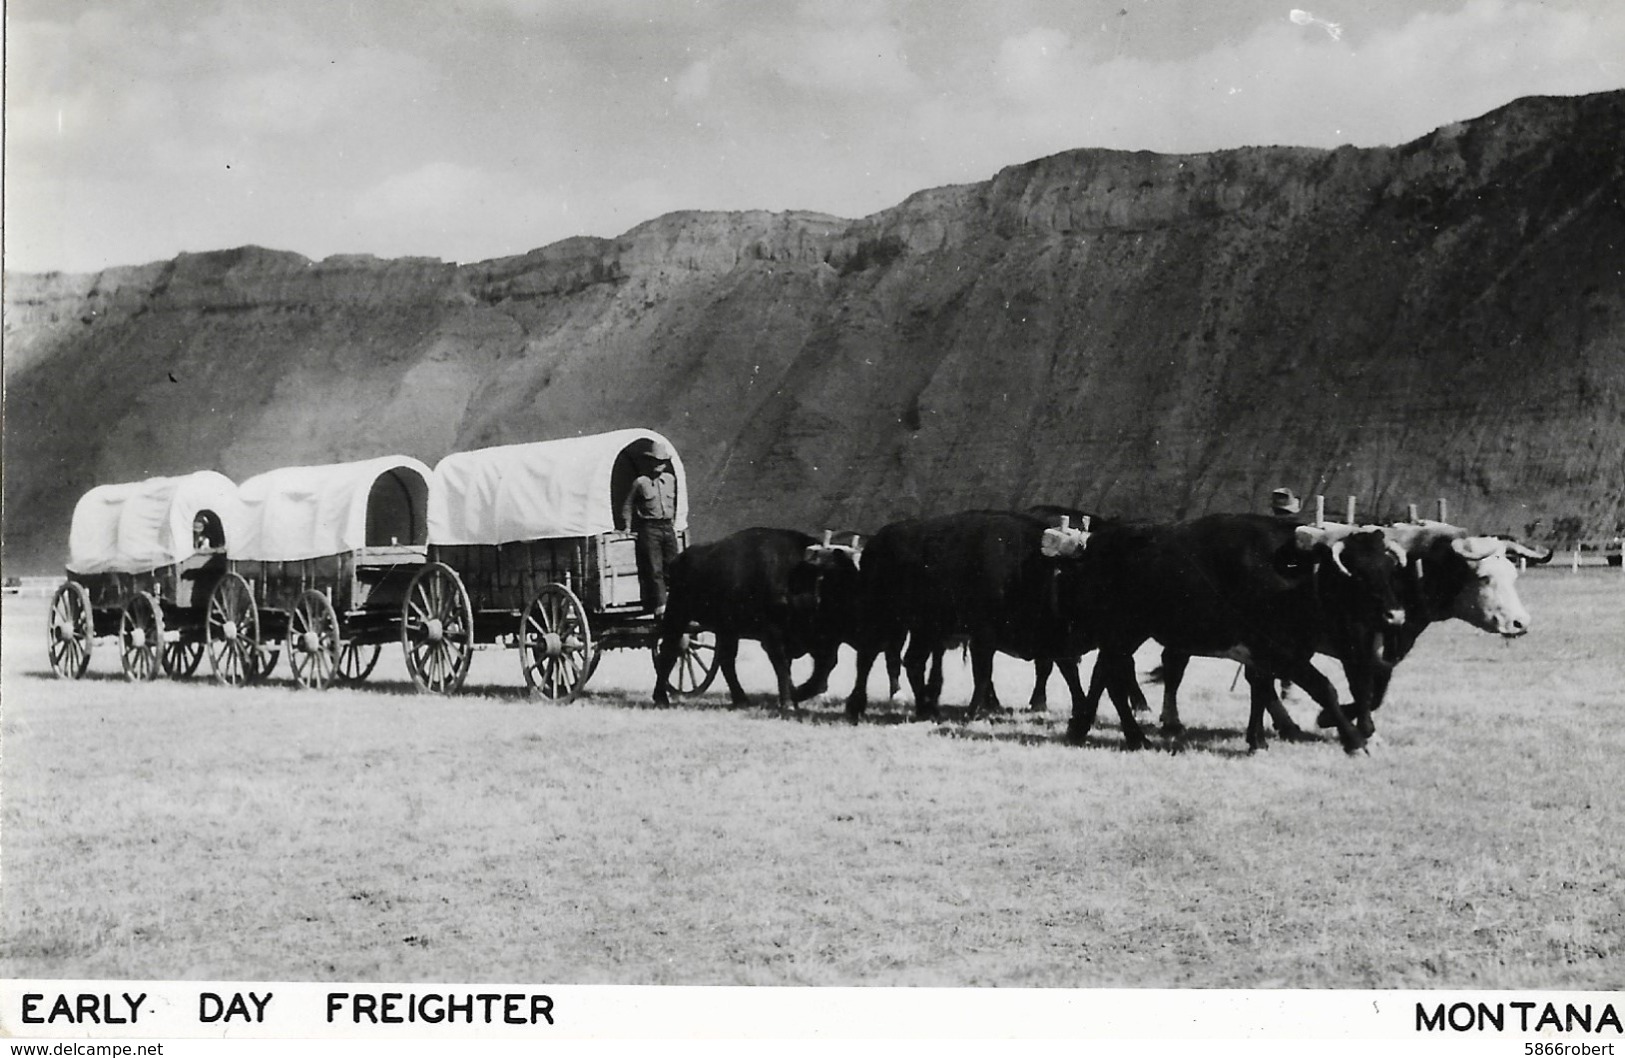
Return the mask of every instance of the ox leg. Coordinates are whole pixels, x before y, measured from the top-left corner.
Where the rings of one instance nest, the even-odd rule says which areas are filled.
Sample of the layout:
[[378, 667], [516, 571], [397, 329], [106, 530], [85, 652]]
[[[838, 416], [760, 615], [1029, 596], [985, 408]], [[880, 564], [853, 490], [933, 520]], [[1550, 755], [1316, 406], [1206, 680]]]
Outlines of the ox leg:
[[[1039, 658], [1034, 661], [1034, 686], [1029, 701], [1029, 710], [1037, 712], [1047, 711], [1047, 683], [1055, 664], [1050, 658]], [[1069, 681], [1069, 690], [1073, 689]], [[1074, 692], [1074, 701], [1078, 695]], [[1074, 674], [1077, 669], [1074, 663]], [[1065, 674], [1063, 669], [1063, 679]]]
[[1082, 699], [1074, 698], [1072, 712], [1068, 725], [1066, 737], [1069, 744], [1082, 746], [1097, 716], [1099, 702], [1108, 685], [1111, 666], [1107, 661], [1107, 653], [1103, 648], [1098, 654], [1092, 670], [1091, 682], [1087, 693]]
[[1191, 656], [1171, 649], [1165, 649], [1162, 654], [1163, 700], [1158, 726], [1164, 735], [1171, 737], [1181, 737], [1187, 732], [1178, 712], [1177, 695]]
[[1112, 657], [1107, 690], [1118, 713], [1126, 750], [1138, 750], [1147, 747], [1147, 739], [1135, 715], [1136, 705], [1144, 707], [1144, 697], [1139, 687], [1134, 671], [1132, 652]]
[[828, 678], [838, 660], [838, 644], [832, 644], [813, 653], [814, 668], [806, 681], [794, 691], [794, 698], [798, 703], [824, 693], [828, 688]]
[[662, 619], [659, 645], [655, 660], [655, 685], [651, 697], [655, 704], [664, 706], [669, 704], [669, 675], [681, 650], [681, 639], [688, 623], [677, 607], [670, 607]]
[[1281, 674], [1303, 689], [1325, 710], [1331, 712], [1341, 742], [1346, 752], [1352, 755], [1365, 749], [1365, 738], [1356, 731], [1341, 706], [1335, 689], [1330, 682], [1307, 658], [1293, 660], [1281, 670]]
[[786, 646], [777, 634], [770, 634], [763, 637], [762, 645], [774, 670], [776, 678], [778, 707], [781, 713], [793, 710], [800, 711], [793, 694], [790, 664], [791, 660]]
[[1245, 669], [1250, 695], [1249, 719], [1246, 732], [1246, 740], [1250, 751], [1255, 752], [1269, 748], [1264, 723], [1268, 700], [1276, 697], [1273, 674], [1249, 664]]
[[737, 708], [747, 704], [748, 697], [738, 678], [736, 663], [739, 641], [737, 636], [719, 634], [716, 647], [717, 659], [729, 691], [731, 704]]
[[[1369, 711], [1374, 712], [1379, 709], [1386, 696], [1392, 678], [1392, 668], [1387, 666], [1379, 666], [1372, 672]], [[1316, 727], [1327, 728], [1335, 725], [1335, 719], [1330, 710], [1321, 709], [1316, 718]], [[1346, 675], [1350, 675], [1351, 692], [1353, 688], [1353, 678], [1346, 665], [1345, 670]]]
[[994, 649], [984, 644], [984, 637], [974, 636], [970, 648], [973, 678], [973, 692], [965, 721], [969, 723], [988, 710], [995, 699], [992, 683]]
[[1072, 704], [1072, 711], [1075, 716], [1087, 706], [1088, 693], [1093, 693], [1093, 681], [1092, 679], [1090, 691], [1086, 693], [1082, 685], [1079, 670], [1079, 659], [1067, 658], [1047, 663], [1061, 670], [1063, 679], [1067, 686]]
[[889, 688], [888, 697], [895, 698], [901, 688], [902, 658], [902, 643], [889, 643], [886, 648], [885, 654]]
[[855, 685], [846, 702], [846, 714], [850, 723], [856, 724], [867, 710], [867, 684], [870, 672], [877, 657], [881, 652], [881, 646], [864, 638], [857, 646]]
[[1276, 731], [1283, 740], [1291, 742], [1302, 742], [1319, 741], [1316, 737], [1305, 732], [1292, 718], [1272, 684], [1265, 702], [1265, 708]]
[[1374, 733], [1374, 724], [1371, 717], [1371, 703], [1374, 697], [1376, 670], [1380, 665], [1378, 655], [1382, 647], [1381, 632], [1372, 635], [1367, 643], [1355, 643], [1344, 664], [1344, 670], [1353, 700], [1354, 725], [1361, 737], [1370, 738]]
[[935, 720], [938, 716], [938, 702], [928, 678], [927, 668], [931, 658], [931, 649], [926, 637], [915, 635], [910, 638], [903, 660], [915, 702], [915, 720]]

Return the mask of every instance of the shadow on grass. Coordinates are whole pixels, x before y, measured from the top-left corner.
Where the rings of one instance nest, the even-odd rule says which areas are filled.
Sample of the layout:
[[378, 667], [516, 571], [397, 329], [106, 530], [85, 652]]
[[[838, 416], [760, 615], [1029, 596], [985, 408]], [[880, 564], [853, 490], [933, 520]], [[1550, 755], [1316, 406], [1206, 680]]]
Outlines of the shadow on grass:
[[[780, 711], [771, 695], [753, 694], [743, 704], [735, 704], [724, 690], [678, 698], [665, 705], [656, 705], [646, 693], [585, 689], [572, 699], [554, 700], [531, 696], [526, 687], [507, 683], [468, 683], [452, 696], [423, 691], [407, 679], [379, 679], [331, 689], [424, 699], [470, 697], [533, 708], [581, 704], [634, 711], [728, 713], [750, 720], [791, 722], [824, 726], [852, 726], [846, 714], [844, 697], [825, 695], [800, 704], [800, 708]], [[968, 706], [940, 706], [938, 720], [916, 720], [910, 703], [892, 700], [879, 709], [874, 702], [859, 723], [868, 726], [919, 726], [932, 737], [1029, 745], [1065, 744], [1068, 712], [1001, 708], [968, 723]], [[1146, 724], [1150, 750], [1173, 754], [1198, 753], [1227, 758], [1251, 757], [1243, 728], [1232, 726], [1190, 727], [1177, 737], [1165, 737], [1150, 723]], [[1117, 723], [1100, 717], [1081, 749], [1124, 749]], [[247, 686], [302, 691], [285, 672]], [[1272, 733], [1271, 743], [1335, 743], [1335, 738], [1306, 732], [1299, 740]], [[168, 682], [237, 690], [215, 682], [208, 673], [202, 672]], [[86, 672], [80, 682], [131, 683], [118, 672]], [[21, 675], [48, 681], [59, 680], [47, 667], [25, 670]]]

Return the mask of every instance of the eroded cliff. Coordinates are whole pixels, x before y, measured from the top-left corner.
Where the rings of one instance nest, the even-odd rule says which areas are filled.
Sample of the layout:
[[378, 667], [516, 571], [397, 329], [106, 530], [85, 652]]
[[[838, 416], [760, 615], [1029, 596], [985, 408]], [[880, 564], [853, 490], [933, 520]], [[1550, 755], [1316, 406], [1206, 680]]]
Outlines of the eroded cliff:
[[927, 191], [861, 221], [807, 213], [673, 213], [612, 239], [571, 239], [521, 256], [460, 266], [430, 260], [324, 259], [246, 247], [84, 276], [6, 276], [5, 547], [8, 573], [59, 569], [73, 501], [90, 485], [212, 466], [239, 480], [269, 467], [401, 451], [432, 461], [451, 450], [641, 424], [665, 431], [686, 454], [699, 538], [752, 524], [872, 528], [906, 514], [1051, 501], [1158, 518], [1261, 506], [1273, 485], [1359, 501], [1377, 514], [1447, 495], [1455, 517], [1488, 530], [1526, 532], [1576, 518], [1586, 533], [1612, 532], [1625, 511], [1625, 91], [1570, 99], [1528, 99], [1397, 148], [1320, 150], [1263, 146], [1191, 157], [1079, 150], [1009, 168], [983, 183]]

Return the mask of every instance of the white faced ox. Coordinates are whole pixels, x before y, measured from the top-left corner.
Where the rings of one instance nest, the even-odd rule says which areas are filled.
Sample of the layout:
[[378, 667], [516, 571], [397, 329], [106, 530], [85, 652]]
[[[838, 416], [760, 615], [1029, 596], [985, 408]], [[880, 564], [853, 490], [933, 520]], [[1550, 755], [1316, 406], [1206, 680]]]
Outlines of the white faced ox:
[[1411, 557], [1410, 595], [1426, 620], [1460, 619], [1480, 629], [1510, 638], [1528, 633], [1532, 619], [1516, 591], [1517, 567], [1508, 556], [1509, 551], [1537, 562], [1549, 561], [1550, 554], [1493, 536], [1472, 536], [1464, 529], [1437, 521], [1389, 526], [1384, 532]]

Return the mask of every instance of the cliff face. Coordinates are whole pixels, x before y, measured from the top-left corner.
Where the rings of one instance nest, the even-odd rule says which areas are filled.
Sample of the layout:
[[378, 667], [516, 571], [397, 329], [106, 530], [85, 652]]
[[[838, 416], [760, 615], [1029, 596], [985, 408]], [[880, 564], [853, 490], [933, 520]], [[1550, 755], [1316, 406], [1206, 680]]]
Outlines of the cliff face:
[[673, 437], [689, 467], [698, 539], [752, 524], [873, 528], [902, 515], [1051, 501], [1152, 518], [1261, 507], [1273, 486], [1360, 500], [1362, 512], [1400, 514], [1406, 502], [1449, 496], [1453, 518], [1490, 531], [1543, 532], [1570, 518], [1591, 534], [1614, 531], [1625, 503], [1625, 91], [1571, 99], [1527, 99], [1395, 149], [1250, 148], [1192, 157], [1079, 150], [1008, 168], [986, 183], [931, 190], [858, 222], [809, 213], [671, 214], [612, 239], [572, 239], [517, 257], [459, 266], [429, 260], [325, 259], [247, 248], [83, 276], [6, 276], [5, 567], [16, 574], [60, 569], [73, 502], [92, 484], [212, 467], [238, 480], [267, 468], [401, 451], [432, 462], [452, 450], [643, 424]]

